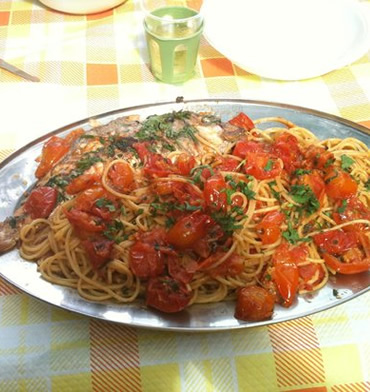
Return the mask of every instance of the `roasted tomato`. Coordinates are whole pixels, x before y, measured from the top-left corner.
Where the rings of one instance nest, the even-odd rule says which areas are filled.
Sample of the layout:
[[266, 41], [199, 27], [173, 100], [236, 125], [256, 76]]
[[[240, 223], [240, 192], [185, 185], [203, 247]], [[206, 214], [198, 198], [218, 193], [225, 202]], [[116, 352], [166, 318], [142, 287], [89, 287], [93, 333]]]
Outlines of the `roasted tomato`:
[[298, 141], [296, 137], [287, 132], [283, 132], [276, 137], [273, 144], [271, 149], [272, 153], [283, 161], [284, 168], [289, 174], [299, 167], [302, 161], [302, 154], [298, 144]]
[[91, 233], [97, 233], [101, 232], [106, 228], [102, 219], [90, 213], [74, 208], [70, 209], [71, 210], [64, 209], [64, 213], [69, 221], [77, 230], [82, 232], [85, 231]]
[[131, 167], [128, 163], [124, 162], [117, 162], [110, 168], [108, 173], [108, 177], [112, 184], [115, 189], [120, 192], [127, 192], [131, 190], [134, 182], [134, 176], [133, 171]]
[[318, 171], [313, 171], [313, 172], [309, 174], [305, 174], [299, 177], [299, 183], [305, 185], [309, 186], [313, 192], [320, 203], [321, 204], [323, 200], [323, 198], [325, 194], [325, 184], [323, 179]]
[[176, 256], [176, 253], [167, 245], [165, 229], [160, 228], [151, 231], [142, 233], [138, 235], [135, 243], [131, 246], [129, 254], [129, 265], [135, 276], [145, 279], [163, 274], [165, 267], [167, 255], [170, 256]]
[[177, 280], [186, 284], [191, 282], [194, 275], [198, 268], [198, 263], [194, 259], [190, 258], [181, 258], [174, 256], [168, 256], [167, 261], [167, 266], [169, 275], [173, 278]]
[[316, 285], [322, 281], [325, 276], [325, 273], [322, 264], [314, 263], [311, 263], [298, 267], [300, 281], [299, 284], [299, 290], [313, 290], [314, 286], [311, 282], [313, 278]]
[[346, 232], [339, 230], [332, 230], [327, 232], [319, 233], [313, 237], [315, 243], [321, 251], [326, 252], [332, 255], [340, 255], [344, 253], [348, 250], [356, 247], [359, 243], [359, 238], [356, 232]]
[[237, 156], [244, 159], [249, 153], [262, 152], [267, 152], [269, 151], [269, 147], [267, 144], [260, 142], [244, 140], [239, 140], [236, 144], [233, 151], [233, 155]]
[[86, 240], [82, 241], [82, 244], [94, 269], [97, 269], [101, 267], [110, 260], [114, 242], [106, 239], [97, 240], [93, 241]]
[[168, 276], [162, 276], [149, 279], [146, 295], [146, 305], [167, 313], [171, 313], [178, 312], [186, 308], [190, 301], [192, 296], [192, 294], [185, 284]]
[[268, 153], [262, 152], [252, 152], [247, 154], [245, 158], [244, 171], [248, 174], [254, 176], [256, 179], [261, 180], [269, 179], [278, 177], [282, 171], [282, 167], [279, 161], [272, 155]]
[[[225, 260], [220, 264], [217, 265], [217, 262], [227, 253], [219, 251], [213, 254], [204, 260], [199, 264], [199, 270], [206, 271], [209, 275], [213, 277], [224, 276], [236, 276], [241, 274], [244, 270], [244, 265], [243, 258], [237, 254], [233, 253]], [[213, 267], [214, 263], [217, 266]]]
[[285, 218], [284, 214], [278, 211], [271, 211], [266, 214], [261, 221], [261, 222], [256, 225], [256, 231], [263, 244], [271, 244], [275, 242], [280, 238], [281, 232], [280, 226], [283, 222]]
[[188, 176], [194, 167], [196, 163], [195, 158], [185, 153], [183, 153], [178, 156], [176, 163], [176, 165], [180, 174], [184, 176]]
[[235, 126], [237, 126], [246, 130], [248, 130], [247, 131], [252, 129], [256, 127], [255, 126], [253, 122], [245, 113], [242, 112], [230, 120], [229, 119], [229, 123]]
[[331, 167], [335, 160], [333, 154], [322, 147], [314, 145], [310, 145], [304, 152], [304, 158], [305, 158], [303, 166], [307, 169], [326, 169]]
[[226, 191], [227, 185], [222, 175], [218, 174], [208, 178], [204, 185], [203, 193], [206, 206], [212, 210], [226, 210], [227, 206], [227, 196]]
[[61, 138], [57, 136], [52, 136], [44, 145], [42, 151], [39, 165], [35, 173], [37, 178], [41, 178], [49, 172], [59, 160], [65, 156], [69, 150], [70, 146], [70, 142], [68, 140]]
[[[342, 200], [342, 202], [339, 206], [336, 212], [333, 213], [333, 218], [337, 224], [339, 224], [359, 219], [370, 220], [370, 210], [356, 197], [354, 196], [350, 198]], [[357, 223], [342, 227], [344, 231], [364, 231], [368, 226], [363, 223]]]
[[360, 258], [360, 257], [353, 259], [348, 263], [339, 261], [339, 259], [332, 255], [325, 253], [323, 257], [328, 267], [337, 272], [343, 274], [355, 274], [360, 273], [366, 271], [370, 269], [370, 257]]
[[220, 158], [216, 160], [220, 162], [213, 168], [217, 171], [236, 172], [241, 163], [237, 158], [229, 157], [220, 157]]
[[271, 318], [274, 308], [275, 300], [275, 296], [264, 288], [257, 286], [248, 286], [238, 290], [237, 299], [235, 313], [235, 318], [242, 320], [249, 321], [259, 321]]
[[207, 233], [213, 222], [213, 221], [209, 216], [198, 211], [193, 213], [182, 218], [175, 223], [168, 232], [166, 238], [168, 243], [179, 249], [188, 249], [192, 247], [195, 243], [205, 237]]
[[54, 188], [45, 186], [41, 186], [33, 190], [29, 196], [23, 207], [25, 212], [29, 214], [32, 219], [43, 218], [47, 218], [53, 210], [56, 204], [58, 192]]
[[161, 155], [157, 154], [152, 154], [147, 156], [145, 165], [144, 166], [144, 173], [149, 177], [155, 178], [158, 177], [165, 177], [171, 174], [178, 173], [179, 169], [169, 160], [171, 159], [166, 158]]
[[280, 294], [284, 301], [283, 305], [287, 307], [291, 306], [295, 298], [298, 289], [299, 281], [299, 273], [297, 263], [305, 260], [308, 254], [307, 246], [303, 245], [292, 248], [291, 249], [287, 243], [282, 243], [276, 250], [272, 258], [274, 269], [272, 278], [275, 283]]
[[356, 194], [358, 187], [356, 182], [348, 173], [338, 169], [331, 169], [327, 174], [324, 179], [326, 186], [326, 192], [328, 196], [334, 199], [347, 199]]
[[90, 188], [96, 183], [100, 181], [100, 175], [97, 173], [85, 173], [75, 178], [67, 185], [65, 189], [67, 193], [73, 195]]

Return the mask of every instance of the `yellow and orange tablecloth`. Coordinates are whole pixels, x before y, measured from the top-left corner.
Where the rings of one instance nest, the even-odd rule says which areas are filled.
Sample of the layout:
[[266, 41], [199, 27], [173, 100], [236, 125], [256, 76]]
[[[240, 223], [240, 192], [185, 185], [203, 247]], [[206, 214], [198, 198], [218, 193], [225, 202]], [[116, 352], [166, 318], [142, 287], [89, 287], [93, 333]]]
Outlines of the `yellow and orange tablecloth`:
[[[370, 297], [368, 293], [337, 307], [304, 318], [265, 327], [199, 334], [149, 330], [100, 321], [67, 312], [33, 299], [0, 279], [0, 391], [141, 391], [145, 392], [170, 391], [260, 391], [361, 392], [370, 391]], [[0, 159], [37, 137], [74, 121], [115, 109], [148, 103], [173, 101], [180, 95], [187, 99], [212, 98], [241, 98], [288, 103], [303, 106], [337, 115], [370, 127], [370, 52], [349, 66], [310, 80], [285, 82], [264, 79], [242, 70], [220, 54], [203, 37], [194, 78], [182, 85], [167, 85], [156, 81], [150, 72], [142, 25], [142, 17], [137, 0], [129, 0], [113, 10], [89, 16], [66, 15], [46, 8], [36, 0], [0, 0], [0, 57], [41, 79], [41, 83], [27, 82], [0, 69]], [[199, 8], [201, 0], [188, 0], [188, 4]], [[370, 12], [370, 1], [362, 1], [364, 8]]]

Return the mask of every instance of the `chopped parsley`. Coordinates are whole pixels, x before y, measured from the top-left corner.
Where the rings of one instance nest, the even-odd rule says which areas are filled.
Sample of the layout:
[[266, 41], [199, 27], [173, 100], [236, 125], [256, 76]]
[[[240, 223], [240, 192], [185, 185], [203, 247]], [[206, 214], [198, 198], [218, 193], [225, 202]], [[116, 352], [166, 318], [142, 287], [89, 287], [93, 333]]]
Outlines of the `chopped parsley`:
[[280, 203], [281, 199], [280, 193], [273, 188], [275, 186], [277, 186], [277, 184], [275, 180], [270, 182], [269, 181], [268, 185], [271, 191], [271, 192], [275, 199], [277, 199]]
[[288, 222], [288, 229], [282, 233], [282, 235], [286, 240], [292, 244], [296, 244], [298, 242], [307, 242], [311, 241], [311, 238], [308, 237], [304, 238], [299, 237], [299, 236], [298, 232], [294, 229], [291, 222]]
[[342, 214], [343, 213], [345, 212], [348, 202], [347, 200], [343, 200], [341, 205], [338, 209], [338, 213]]
[[104, 198], [101, 198], [96, 200], [95, 205], [99, 208], [105, 208], [112, 212], [116, 211], [116, 208], [112, 201], [108, 199]]
[[192, 169], [191, 168], [190, 175], [192, 176], [192, 180], [196, 183], [200, 183], [201, 181], [201, 176], [204, 169], [208, 169], [212, 177], [215, 174], [213, 168], [209, 165], [200, 165], [198, 166], [197, 166]]
[[370, 178], [367, 178], [369, 179], [365, 182], [364, 186], [365, 184], [365, 189], [368, 191], [370, 191]]
[[91, 153], [86, 153], [76, 164], [77, 172], [79, 172], [78, 176], [79, 175], [83, 173], [83, 172], [87, 170], [96, 163], [104, 160], [99, 156], [95, 154]]
[[351, 166], [355, 161], [353, 159], [346, 155], [342, 155], [341, 158], [341, 168], [344, 170], [349, 171], [349, 170]]
[[68, 177], [58, 176], [58, 175], [50, 178], [46, 184], [46, 186], [54, 187], [55, 186], [62, 188], [63, 188], [69, 184], [69, 180]]
[[227, 189], [223, 190], [227, 195], [229, 201], [229, 197], [230, 198], [230, 202], [228, 201], [228, 204], [231, 204], [231, 196], [233, 193], [238, 191], [242, 193], [246, 196], [248, 200], [250, 200], [254, 199], [255, 193], [254, 191], [249, 188], [249, 183], [242, 181], [236, 182], [231, 175], [227, 175], [225, 178], [231, 188], [232, 189]]
[[296, 169], [293, 173], [293, 177], [294, 176], [298, 177], [303, 175], [312, 173], [312, 170], [310, 170], [299, 168], [300, 169]]
[[274, 161], [271, 159], [270, 158], [267, 162], [265, 168], [264, 166], [264, 171], [267, 171], [268, 172], [272, 170]]
[[212, 220], [213, 218], [216, 223], [218, 223], [227, 236], [232, 234], [234, 230], [241, 229], [242, 225], [238, 224], [238, 223], [235, 218], [220, 211], [218, 211], [211, 214]]
[[108, 225], [107, 229], [103, 232], [103, 235], [110, 240], [114, 241], [117, 243], [121, 242], [124, 238], [125, 239], [129, 238], [126, 236], [123, 238], [121, 236], [117, 236], [118, 232], [123, 231], [124, 227], [123, 223], [119, 220], [115, 219], [112, 223]]
[[295, 207], [297, 211], [301, 214], [304, 212], [308, 215], [310, 215], [317, 211], [320, 207], [320, 204], [316, 196], [308, 185], [298, 185], [293, 185], [289, 194], [295, 202], [299, 204], [299, 208]]

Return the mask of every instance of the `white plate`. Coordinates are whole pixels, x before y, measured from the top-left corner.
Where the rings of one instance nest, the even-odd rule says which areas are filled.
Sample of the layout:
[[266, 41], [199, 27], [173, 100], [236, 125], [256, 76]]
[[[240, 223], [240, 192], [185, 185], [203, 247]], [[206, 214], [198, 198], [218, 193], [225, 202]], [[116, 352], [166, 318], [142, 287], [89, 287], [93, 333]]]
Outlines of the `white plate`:
[[205, 20], [204, 35], [211, 45], [226, 57], [249, 72], [265, 77], [282, 80], [299, 80], [319, 76], [349, 64], [363, 56], [370, 48], [369, 22], [366, 16], [365, 7], [354, 0], [229, 0], [225, 2], [220, 0], [204, 0], [202, 10]]

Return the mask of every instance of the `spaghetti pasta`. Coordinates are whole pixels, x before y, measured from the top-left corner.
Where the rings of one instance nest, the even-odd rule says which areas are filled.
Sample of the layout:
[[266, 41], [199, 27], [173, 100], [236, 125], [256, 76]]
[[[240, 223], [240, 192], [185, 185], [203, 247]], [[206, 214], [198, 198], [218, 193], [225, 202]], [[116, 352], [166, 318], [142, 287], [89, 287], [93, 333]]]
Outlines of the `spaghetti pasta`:
[[[368, 270], [370, 266], [370, 211], [369, 175], [370, 171], [370, 153], [366, 145], [353, 138], [320, 140], [311, 132], [283, 118], [271, 117], [252, 120], [242, 113], [225, 123], [211, 113], [176, 112], [147, 118], [143, 122], [123, 120], [126, 127], [104, 132], [104, 126], [78, 136], [70, 152], [43, 177], [23, 206], [21, 212], [29, 215], [20, 229], [20, 253], [23, 258], [37, 262], [41, 275], [50, 282], [76, 289], [80, 296], [90, 301], [115, 301], [126, 304], [145, 297], [147, 305], [166, 312], [174, 312], [196, 303], [206, 303], [237, 299], [237, 317], [248, 320], [264, 319], [271, 316], [274, 301], [290, 307], [297, 294], [318, 290], [326, 284], [330, 273], [356, 273]], [[57, 202], [44, 197], [45, 189], [53, 188]], [[45, 166], [47, 143], [40, 160]]]

